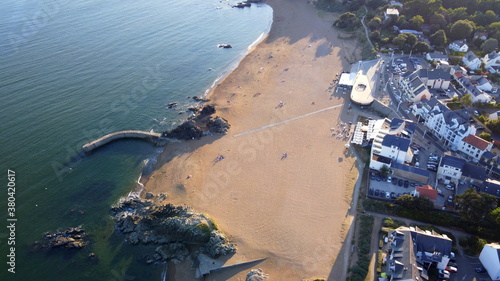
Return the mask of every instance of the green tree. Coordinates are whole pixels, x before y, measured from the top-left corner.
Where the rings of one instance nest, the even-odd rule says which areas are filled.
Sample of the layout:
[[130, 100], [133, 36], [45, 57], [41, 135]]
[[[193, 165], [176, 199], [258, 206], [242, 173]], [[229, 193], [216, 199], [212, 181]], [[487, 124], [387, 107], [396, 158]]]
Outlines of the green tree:
[[479, 136], [481, 138], [489, 142], [492, 140], [491, 134], [490, 134], [486, 132], [482, 132]]
[[381, 176], [384, 178], [386, 178], [390, 173], [391, 172], [389, 167], [388, 166], [384, 164], [381, 168], [380, 171]]
[[444, 47], [447, 43], [447, 38], [445, 33], [444, 30], [438, 30], [436, 33], [432, 34], [429, 38], [429, 40], [432, 45]]
[[452, 38], [457, 40], [464, 39], [468, 38], [471, 34], [474, 28], [474, 27], [473, 23], [468, 20], [459, 20], [452, 24], [452, 25], [450, 29], [450, 34]]
[[428, 52], [430, 48], [430, 47], [427, 43], [420, 41], [418, 42], [417, 42], [413, 48], [413, 51], [416, 53], [421, 53]]
[[369, 22], [368, 25], [372, 30], [377, 29], [381, 26], [382, 21], [380, 17], [376, 17], [372, 18]]
[[417, 42], [418, 40], [416, 36], [410, 33], [401, 33], [392, 40], [392, 43], [396, 45], [400, 48], [408, 51], [413, 48], [413, 47]]
[[470, 94], [468, 94], [464, 95], [461, 99], [460, 97], [460, 102], [463, 106], [467, 108], [468, 107], [472, 104], [472, 98]]
[[463, 220], [475, 225], [477, 225], [489, 214], [497, 207], [497, 200], [494, 196], [484, 193], [478, 193], [472, 188], [466, 190], [464, 194], [457, 195], [455, 201], [458, 205], [459, 212]]
[[479, 11], [476, 11], [476, 12], [472, 18], [473, 22], [477, 25], [483, 26], [487, 26], [496, 21], [496, 15], [494, 11], [489, 10], [485, 12], [487, 13], [483, 13]]
[[500, 119], [491, 119], [486, 122], [486, 126], [495, 134], [499, 134], [500, 132]]
[[358, 19], [356, 15], [350, 12], [347, 12], [340, 15], [338, 20], [337, 21], [337, 25], [342, 28], [346, 28], [354, 26]]
[[481, 46], [481, 50], [485, 52], [489, 53], [497, 49], [498, 47], [498, 40], [494, 38], [490, 38], [486, 40], [485, 40]]
[[491, 212], [491, 215], [496, 224], [500, 225], [500, 207], [499, 207], [495, 209]]
[[410, 22], [411, 26], [416, 30], [421, 30], [421, 25], [425, 22], [422, 16], [420, 15], [415, 15], [415, 16], [411, 18], [409, 22]]
[[464, 20], [468, 18], [467, 8], [464, 7], [466, 6], [464, 6], [454, 9], [449, 9], [448, 12], [451, 22], [455, 22], [459, 20]]
[[370, 36], [371, 39], [375, 41], [379, 41], [380, 39], [380, 32], [378, 30], [374, 30], [376, 31], [371, 32], [369, 36]]
[[445, 18], [442, 14], [437, 14], [437, 13], [431, 16], [429, 21], [431, 25], [438, 25], [440, 28], [444, 28], [446, 26], [447, 22]]

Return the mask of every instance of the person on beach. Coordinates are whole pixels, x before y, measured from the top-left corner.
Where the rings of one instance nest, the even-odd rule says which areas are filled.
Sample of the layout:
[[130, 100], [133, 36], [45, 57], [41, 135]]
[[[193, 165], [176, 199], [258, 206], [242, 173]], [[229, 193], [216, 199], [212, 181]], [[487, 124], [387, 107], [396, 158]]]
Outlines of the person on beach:
[[287, 158], [287, 153], [286, 152], [284, 153], [283, 154], [281, 158], [281, 160], [283, 160]]

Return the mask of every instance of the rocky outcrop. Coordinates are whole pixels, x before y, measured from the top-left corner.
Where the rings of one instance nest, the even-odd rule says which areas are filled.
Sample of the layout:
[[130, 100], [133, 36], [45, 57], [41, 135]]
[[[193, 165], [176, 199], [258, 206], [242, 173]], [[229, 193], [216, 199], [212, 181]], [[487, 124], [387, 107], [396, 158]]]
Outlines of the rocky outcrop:
[[199, 139], [203, 136], [203, 132], [196, 124], [193, 120], [188, 120], [176, 128], [170, 131], [163, 133], [163, 136], [168, 138], [172, 138], [182, 140], [188, 140]]
[[264, 280], [268, 278], [268, 275], [263, 272], [262, 269], [258, 268], [260, 269], [253, 269], [247, 274], [246, 281], [259, 281]]
[[116, 221], [116, 228], [125, 235], [125, 240], [132, 244], [154, 244], [159, 245], [152, 256], [146, 255], [143, 259], [148, 263], [169, 261], [180, 262], [186, 259], [189, 255], [203, 253], [212, 258], [217, 258], [224, 255], [235, 253], [236, 248], [217, 227], [210, 218], [203, 214], [197, 213], [185, 206], [176, 206], [164, 203], [165, 195], [147, 199], [129, 198], [112, 207], [112, 213]]
[[229, 130], [230, 126], [230, 125], [227, 120], [218, 116], [214, 118], [209, 120], [207, 123], [207, 127], [212, 133], [225, 134]]
[[44, 234], [44, 238], [42, 241], [38, 241], [33, 244], [33, 248], [40, 249], [46, 248], [50, 249], [54, 248], [75, 249], [81, 249], [87, 245], [87, 236], [84, 229], [80, 227], [76, 227], [72, 228], [69, 228], [63, 231], [52, 233], [48, 232]]
[[217, 112], [214, 106], [210, 105], [207, 105], [203, 107], [199, 114], [200, 117], [203, 117], [211, 115]]

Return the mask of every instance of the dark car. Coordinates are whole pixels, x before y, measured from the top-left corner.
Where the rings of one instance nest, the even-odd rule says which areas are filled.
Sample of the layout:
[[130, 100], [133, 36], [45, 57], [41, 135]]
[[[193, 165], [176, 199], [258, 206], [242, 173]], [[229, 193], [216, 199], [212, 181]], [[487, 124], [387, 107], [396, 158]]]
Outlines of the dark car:
[[409, 186], [409, 181], [407, 180], [405, 181], [404, 182], [404, 188], [408, 188]]
[[377, 188], [374, 193], [375, 196], [378, 196], [380, 192]]
[[390, 195], [391, 199], [396, 199], [397, 198], [395, 192], [391, 192]]
[[376, 176], [376, 181], [381, 181], [382, 180], [381, 176], [376, 175], [378, 176]]
[[475, 270], [477, 273], [486, 273], [486, 271], [484, 267], [476, 267]]
[[386, 196], [386, 192], [382, 191], [381, 190], [379, 195], [381, 198], [385, 198]]
[[373, 195], [374, 193], [374, 189], [372, 188], [370, 188], [368, 192], [369, 195]]
[[403, 181], [401, 178], [398, 182], [398, 186], [403, 186]]
[[393, 185], [397, 185], [398, 183], [398, 179], [393, 177], [392, 179], [392, 183]]

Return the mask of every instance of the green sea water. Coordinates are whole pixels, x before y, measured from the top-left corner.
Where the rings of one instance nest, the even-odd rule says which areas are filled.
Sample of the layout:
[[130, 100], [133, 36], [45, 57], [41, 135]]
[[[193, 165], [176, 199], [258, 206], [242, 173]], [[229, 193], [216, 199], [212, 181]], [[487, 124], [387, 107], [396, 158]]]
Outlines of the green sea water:
[[[230, 8], [231, 2], [206, 0], [168, 1], [82, 1], [66, 1], [7, 0], [2, 2], [0, 10], [0, 117], [0, 145], [2, 184], [0, 197], [0, 280], [160, 280], [164, 265], [146, 266], [139, 262], [142, 246], [132, 246], [123, 242], [123, 237], [114, 232], [114, 223], [109, 214], [109, 207], [133, 190], [144, 169], [149, 169], [162, 149], [137, 140], [124, 140], [109, 144], [89, 155], [80, 152], [83, 144], [111, 132], [130, 129], [161, 132], [173, 128], [188, 117], [187, 108], [196, 104], [190, 97], [201, 96], [222, 77], [235, 67], [251, 45], [268, 32], [272, 19], [272, 9], [263, 3], [244, 9]], [[81, 250], [34, 251], [30, 244], [42, 238], [43, 233], [80, 225], [86, 229], [92, 244]], [[8, 194], [9, 170], [14, 171], [15, 194]], [[15, 274], [8, 271], [11, 252], [12, 246], [15, 254]], [[15, 198], [14, 215], [9, 217], [8, 208], [9, 196]], [[233, 49], [217, 49], [217, 43], [230, 43]], [[98, 256], [98, 262], [92, 262], [87, 256], [92, 252]], [[174, 110], [166, 107], [171, 101], [179, 104]], [[6, 226], [15, 223], [15, 230], [11, 231]]]

